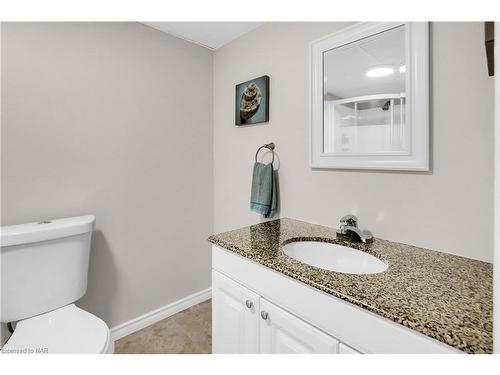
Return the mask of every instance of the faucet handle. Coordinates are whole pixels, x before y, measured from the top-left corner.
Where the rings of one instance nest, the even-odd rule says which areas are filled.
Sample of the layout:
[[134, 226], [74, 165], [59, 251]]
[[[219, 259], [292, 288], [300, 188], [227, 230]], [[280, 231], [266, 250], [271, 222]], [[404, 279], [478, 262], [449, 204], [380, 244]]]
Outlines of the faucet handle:
[[347, 214], [340, 219], [340, 224], [343, 226], [349, 226], [356, 227], [357, 229], [357, 224], [358, 220], [356, 216], [351, 214]]

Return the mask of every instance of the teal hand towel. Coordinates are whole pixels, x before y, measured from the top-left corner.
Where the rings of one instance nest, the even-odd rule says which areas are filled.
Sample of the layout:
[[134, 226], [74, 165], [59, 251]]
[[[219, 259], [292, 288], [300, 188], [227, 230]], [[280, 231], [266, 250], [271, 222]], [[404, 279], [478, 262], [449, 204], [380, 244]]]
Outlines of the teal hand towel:
[[266, 218], [271, 218], [275, 215], [277, 208], [277, 197], [276, 176], [272, 164], [264, 164], [257, 162], [255, 162], [253, 170], [250, 209], [261, 214]]

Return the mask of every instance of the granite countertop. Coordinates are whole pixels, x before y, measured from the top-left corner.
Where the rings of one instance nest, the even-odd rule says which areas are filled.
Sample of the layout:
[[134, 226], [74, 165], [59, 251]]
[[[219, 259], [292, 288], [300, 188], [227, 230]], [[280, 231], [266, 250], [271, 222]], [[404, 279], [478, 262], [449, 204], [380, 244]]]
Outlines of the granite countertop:
[[[283, 218], [211, 236], [208, 241], [299, 281], [445, 343], [468, 353], [493, 353], [492, 325], [493, 303], [492, 264], [408, 245], [376, 238], [372, 244], [352, 243], [337, 239], [335, 229], [286, 218]], [[350, 246], [376, 256], [388, 265], [388, 269], [382, 273], [367, 275], [358, 275], [334, 272], [307, 265], [286, 256], [282, 250], [282, 245], [293, 240], [317, 240]]]

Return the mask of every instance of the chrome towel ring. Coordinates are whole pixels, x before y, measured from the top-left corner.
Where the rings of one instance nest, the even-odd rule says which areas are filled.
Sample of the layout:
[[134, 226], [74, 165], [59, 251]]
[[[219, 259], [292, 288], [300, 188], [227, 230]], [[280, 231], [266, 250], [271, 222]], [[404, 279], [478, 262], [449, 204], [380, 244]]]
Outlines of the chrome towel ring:
[[271, 165], [274, 161], [275, 156], [274, 152], [275, 146], [274, 142], [269, 142], [271, 143], [265, 144], [263, 145], [258, 148], [255, 155], [255, 162], [259, 161], [257, 160], [259, 151], [263, 148], [265, 148], [269, 149], [272, 153], [272, 158]]

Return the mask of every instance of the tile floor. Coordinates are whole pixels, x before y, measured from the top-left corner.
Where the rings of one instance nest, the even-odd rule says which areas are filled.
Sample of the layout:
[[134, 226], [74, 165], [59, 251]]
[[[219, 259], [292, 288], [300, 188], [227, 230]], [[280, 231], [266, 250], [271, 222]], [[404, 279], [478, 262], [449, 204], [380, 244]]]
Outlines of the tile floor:
[[115, 344], [115, 353], [120, 354], [210, 354], [212, 348], [211, 341], [211, 299], [158, 322], [152, 325], [116, 341]]

